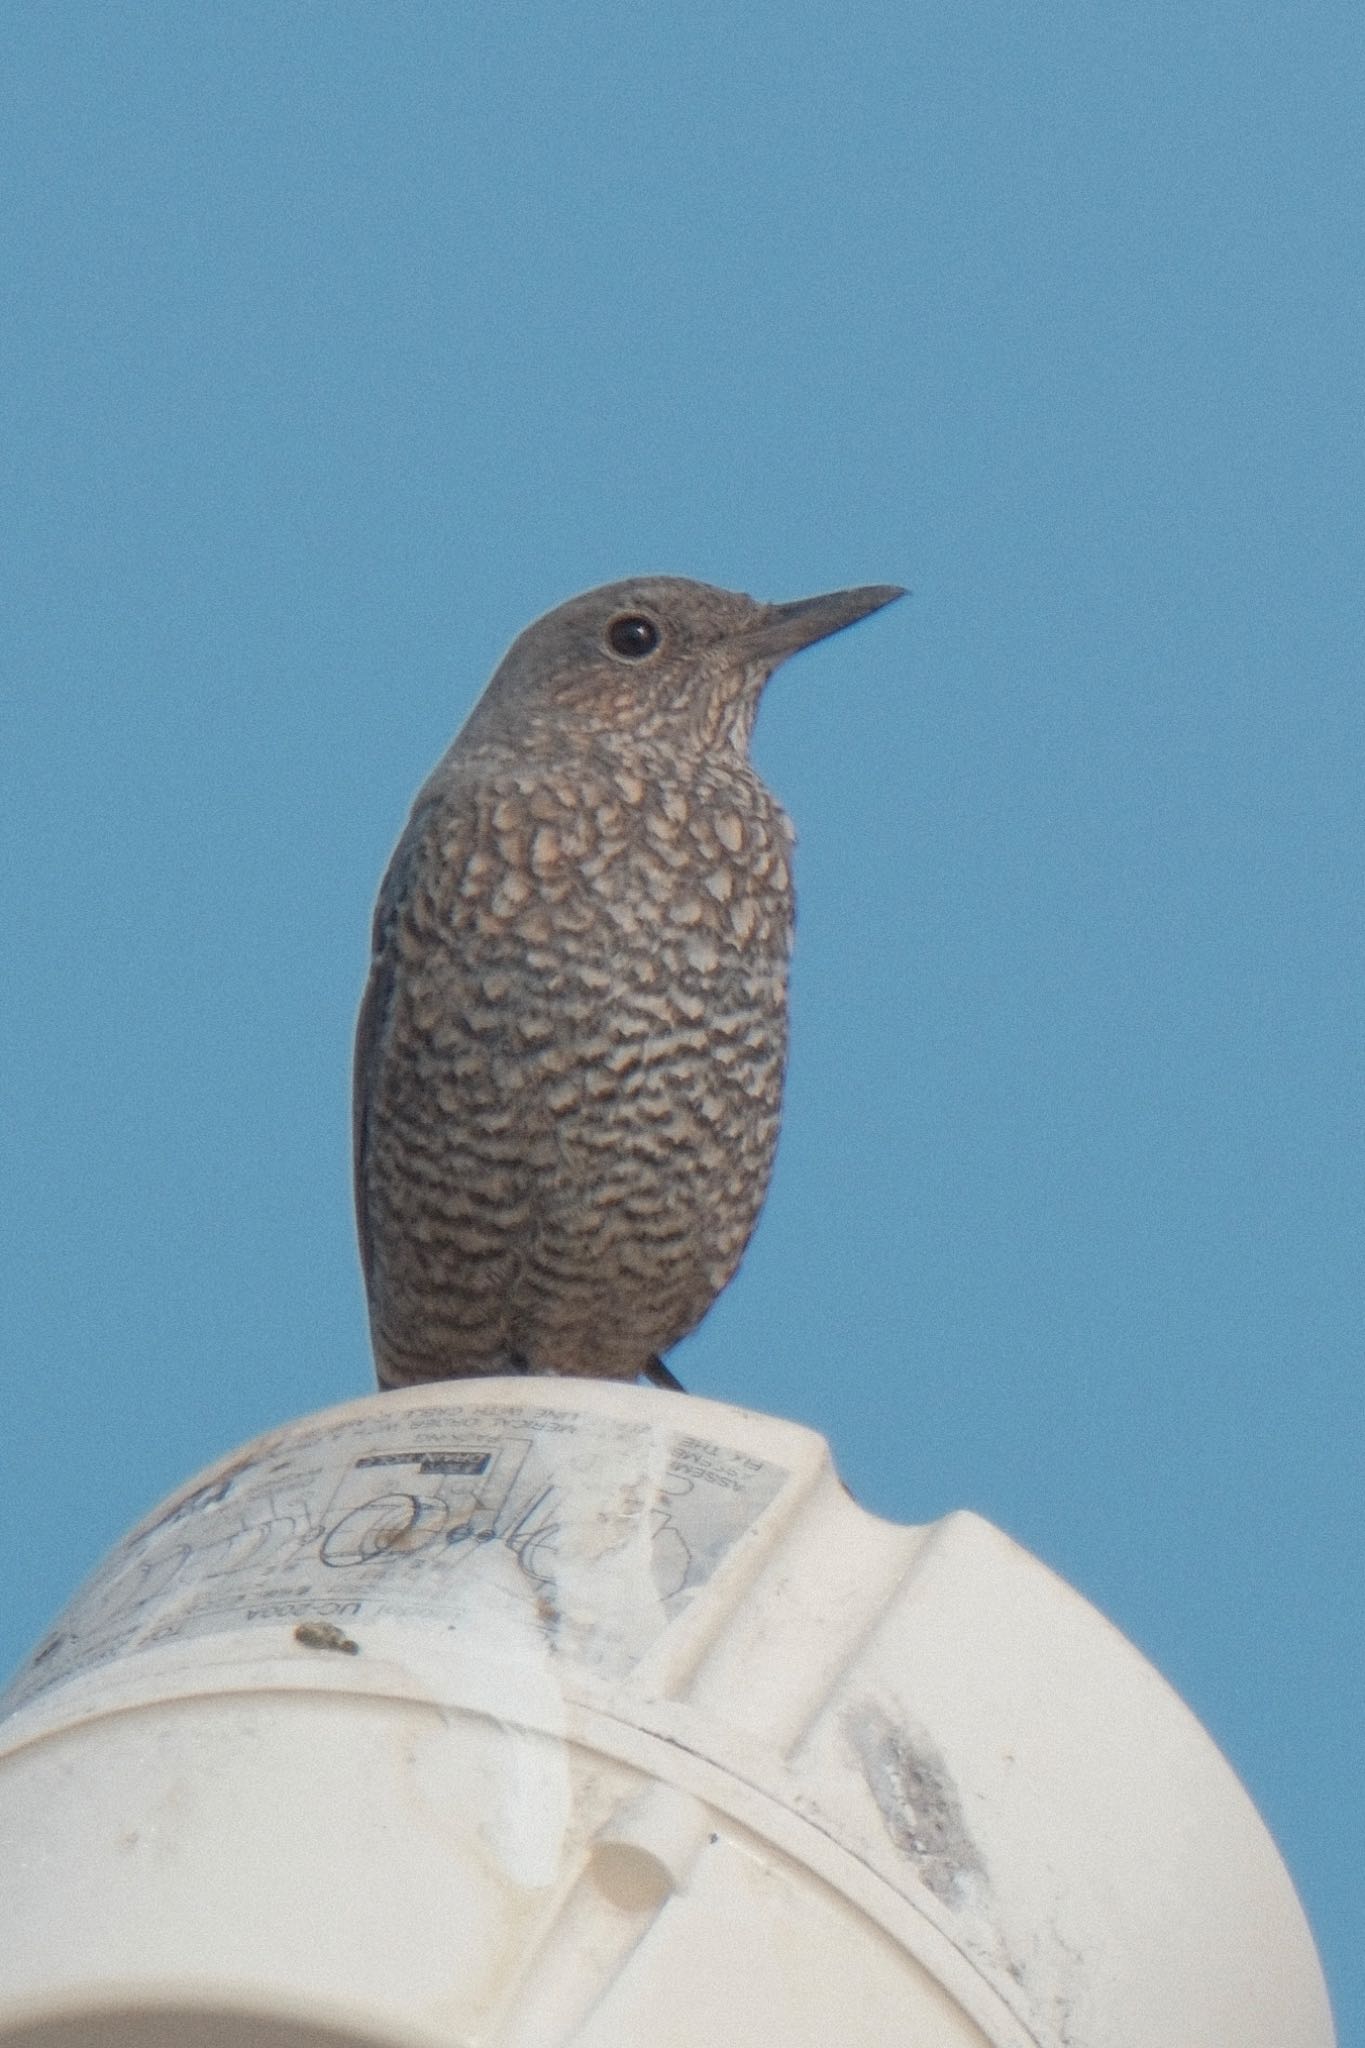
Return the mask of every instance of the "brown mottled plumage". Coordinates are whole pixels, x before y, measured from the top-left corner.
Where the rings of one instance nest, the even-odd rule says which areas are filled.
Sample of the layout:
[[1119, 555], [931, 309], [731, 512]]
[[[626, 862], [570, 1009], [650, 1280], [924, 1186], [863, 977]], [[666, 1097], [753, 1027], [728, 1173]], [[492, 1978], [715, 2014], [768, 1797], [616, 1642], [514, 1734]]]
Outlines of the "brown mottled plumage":
[[697, 1323], [736, 1270], [766, 1192], [776, 1142], [786, 1045], [786, 981], [793, 917], [789, 821], [751, 768], [747, 746], [762, 687], [782, 659], [902, 594], [879, 586], [778, 606], [678, 578], [619, 582], [568, 601], [515, 641], [461, 733], [421, 791], [381, 887], [355, 1060], [355, 1139], [358, 1224], [378, 1376], [385, 1387], [440, 1377], [527, 1371], [634, 1378]]

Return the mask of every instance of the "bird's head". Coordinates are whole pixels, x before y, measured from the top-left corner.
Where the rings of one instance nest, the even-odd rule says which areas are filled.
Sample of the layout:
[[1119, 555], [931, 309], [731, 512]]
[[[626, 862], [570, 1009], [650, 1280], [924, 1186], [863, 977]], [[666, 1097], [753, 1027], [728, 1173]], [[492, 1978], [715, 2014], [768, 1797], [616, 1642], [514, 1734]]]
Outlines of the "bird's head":
[[853, 623], [905, 593], [897, 586], [865, 586], [783, 604], [762, 604], [745, 595], [681, 578], [643, 577], [602, 586], [567, 601], [529, 626], [510, 647], [465, 728], [464, 742], [530, 742], [541, 732], [558, 740], [617, 736], [644, 741], [659, 739], [692, 753], [729, 747], [745, 753], [762, 689], [775, 668], [797, 651]]

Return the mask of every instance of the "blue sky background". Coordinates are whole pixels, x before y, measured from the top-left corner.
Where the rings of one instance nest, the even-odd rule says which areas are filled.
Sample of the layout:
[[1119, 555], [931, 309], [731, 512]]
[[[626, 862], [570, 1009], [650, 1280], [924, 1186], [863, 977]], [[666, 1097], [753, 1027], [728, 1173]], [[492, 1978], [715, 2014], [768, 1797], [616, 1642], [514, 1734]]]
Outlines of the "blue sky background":
[[798, 822], [801, 910], [786, 1128], [770, 1204], [738, 1283], [673, 1362], [691, 1388], [819, 1427], [861, 1501], [903, 1522], [970, 1505], [1012, 1532], [1091, 1596], [1169, 1675], [1238, 1767], [1289, 1858], [1325, 1953], [1344, 2041], [1365, 2038], [1361, 1355], [1365, 1221], [1361, 550], [1365, 16], [1327, 4], [900, 4], [462, 5], [15, 3], [0, 20], [7, 573], [3, 623], [3, 1426], [0, 1495], [8, 1584], [0, 1662], [13, 1663], [119, 1531], [196, 1468], [264, 1427], [370, 1386], [348, 1185], [348, 1060], [374, 890], [410, 798], [515, 631], [574, 590], [639, 570], [689, 574], [778, 598], [860, 581], [906, 581], [915, 597], [781, 672], [759, 725], [759, 764]]

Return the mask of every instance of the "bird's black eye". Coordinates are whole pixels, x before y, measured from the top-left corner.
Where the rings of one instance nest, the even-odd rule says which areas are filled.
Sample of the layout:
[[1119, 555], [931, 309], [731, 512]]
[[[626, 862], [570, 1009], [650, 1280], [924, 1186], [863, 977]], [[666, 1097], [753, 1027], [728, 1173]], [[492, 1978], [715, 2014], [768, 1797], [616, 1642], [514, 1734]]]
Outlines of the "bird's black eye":
[[661, 636], [659, 628], [653, 619], [643, 614], [623, 614], [613, 619], [608, 626], [606, 636], [608, 646], [616, 655], [629, 660], [640, 660], [652, 654], [660, 645]]

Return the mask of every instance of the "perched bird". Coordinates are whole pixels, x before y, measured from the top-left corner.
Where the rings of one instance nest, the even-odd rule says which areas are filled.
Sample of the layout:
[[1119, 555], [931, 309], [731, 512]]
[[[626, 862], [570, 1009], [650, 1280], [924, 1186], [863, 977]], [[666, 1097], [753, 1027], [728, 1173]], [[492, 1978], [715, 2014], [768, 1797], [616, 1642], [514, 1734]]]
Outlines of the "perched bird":
[[418, 797], [380, 889], [355, 1055], [354, 1128], [358, 1226], [378, 1378], [386, 1387], [443, 1377], [522, 1372], [672, 1380], [658, 1356], [697, 1324], [736, 1270], [766, 1193], [776, 1144], [787, 1037], [787, 973], [793, 923], [789, 821], [749, 763], [749, 740], [762, 688], [782, 660], [904, 594], [878, 585], [775, 606], [688, 580], [658, 577], [617, 582], [569, 600], [521, 633]]

